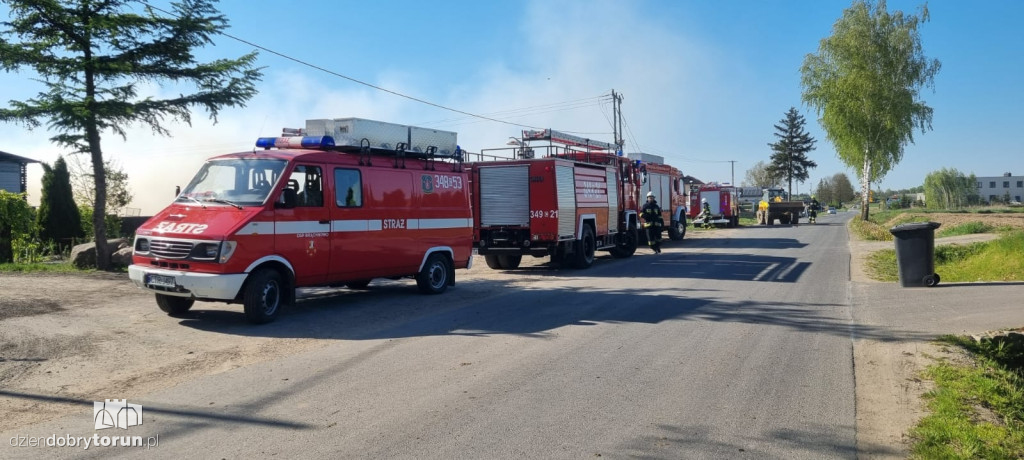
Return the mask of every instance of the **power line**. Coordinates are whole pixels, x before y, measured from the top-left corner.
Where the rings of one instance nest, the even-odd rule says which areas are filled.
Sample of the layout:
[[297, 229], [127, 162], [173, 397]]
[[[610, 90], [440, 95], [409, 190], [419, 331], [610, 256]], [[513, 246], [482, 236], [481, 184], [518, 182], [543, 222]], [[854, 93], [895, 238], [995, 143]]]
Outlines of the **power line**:
[[[588, 107], [600, 104], [609, 95], [600, 95], [591, 97], [554, 103], [531, 106], [492, 112], [484, 114], [488, 116], [511, 115], [515, 114], [520, 115], [539, 112], [544, 113], [566, 109], [574, 109], [582, 107]], [[457, 117], [432, 121], [421, 122], [418, 124], [439, 124], [453, 122], [457, 122], [469, 119], [475, 119], [475, 117]]]
[[[287, 55], [222, 31], [221, 35], [277, 56], [340, 78], [400, 97], [437, 108], [472, 117], [513, 126], [542, 130], [545, 128], [498, 119], [453, 108], [401, 93], [363, 81]], [[174, 16], [174, 13], [152, 5], [144, 0], [136, 0], [140, 3], [154, 10], [159, 11], [165, 14]], [[562, 131], [567, 133], [580, 134], [586, 134], [572, 131]]]

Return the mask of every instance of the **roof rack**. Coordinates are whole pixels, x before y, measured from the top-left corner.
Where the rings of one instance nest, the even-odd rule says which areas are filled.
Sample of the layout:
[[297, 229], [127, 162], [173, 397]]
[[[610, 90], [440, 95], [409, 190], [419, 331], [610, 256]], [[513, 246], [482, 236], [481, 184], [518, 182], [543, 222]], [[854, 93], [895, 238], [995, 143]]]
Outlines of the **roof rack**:
[[435, 171], [437, 160], [450, 161], [456, 165], [456, 170], [461, 170], [464, 159], [464, 152], [457, 144], [454, 152], [447, 154], [439, 154], [436, 146], [429, 145], [422, 151], [410, 151], [406, 142], [396, 142], [395, 148], [391, 149], [371, 146], [370, 140], [365, 138], [361, 139], [358, 146], [346, 145], [337, 145], [331, 136], [304, 136], [305, 132], [301, 129], [285, 128], [281, 137], [264, 137], [257, 140], [256, 147], [268, 150], [272, 148], [287, 149], [310, 149], [352, 154], [359, 154], [359, 165], [373, 166], [372, 160], [374, 156], [390, 156], [394, 157], [393, 167], [402, 169], [406, 167], [405, 159], [409, 158], [423, 160], [425, 169]]

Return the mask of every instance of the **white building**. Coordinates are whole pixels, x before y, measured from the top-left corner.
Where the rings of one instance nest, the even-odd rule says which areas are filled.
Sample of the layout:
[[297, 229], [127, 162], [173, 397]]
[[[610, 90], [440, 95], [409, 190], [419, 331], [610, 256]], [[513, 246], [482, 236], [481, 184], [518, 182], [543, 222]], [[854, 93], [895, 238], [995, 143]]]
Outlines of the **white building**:
[[1002, 201], [1008, 194], [1010, 201], [1021, 202], [1024, 196], [1024, 176], [1014, 176], [1010, 172], [1006, 172], [1002, 176], [996, 177], [976, 177], [977, 182], [978, 194], [983, 201], [993, 202], [994, 201]]

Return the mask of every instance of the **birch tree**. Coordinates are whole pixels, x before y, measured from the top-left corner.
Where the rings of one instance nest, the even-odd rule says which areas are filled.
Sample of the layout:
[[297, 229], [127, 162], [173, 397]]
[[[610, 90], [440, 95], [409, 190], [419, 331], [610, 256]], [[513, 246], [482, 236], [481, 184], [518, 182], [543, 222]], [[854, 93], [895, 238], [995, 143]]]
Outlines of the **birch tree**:
[[820, 41], [818, 51], [806, 56], [801, 68], [802, 98], [805, 104], [816, 109], [828, 140], [834, 145], [840, 160], [858, 172], [861, 188], [861, 218], [865, 220], [869, 217], [868, 199], [871, 183], [879, 180], [901, 161], [907, 144], [913, 143], [915, 130], [926, 131], [930, 129], [933, 111], [920, 97], [922, 88], [934, 88], [934, 78], [941, 66], [939, 61], [925, 56], [918, 27], [930, 18], [926, 4], [915, 15], [887, 11], [885, 1], [856, 0], [833, 25], [832, 34]]

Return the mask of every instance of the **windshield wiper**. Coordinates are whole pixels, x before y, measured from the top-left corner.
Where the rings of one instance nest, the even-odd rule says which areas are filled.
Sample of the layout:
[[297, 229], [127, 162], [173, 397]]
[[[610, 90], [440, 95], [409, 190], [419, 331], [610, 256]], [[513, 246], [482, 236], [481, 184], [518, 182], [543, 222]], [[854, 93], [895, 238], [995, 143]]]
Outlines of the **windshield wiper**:
[[180, 198], [178, 199], [184, 199], [193, 201], [197, 203], [202, 207], [205, 209], [206, 205], [201, 201], [191, 196], [182, 195], [178, 197]]
[[211, 199], [206, 199], [203, 201], [212, 202], [213, 202], [225, 204], [235, 207], [238, 209], [244, 209], [243, 206], [227, 200], [216, 198], [209, 198]]

